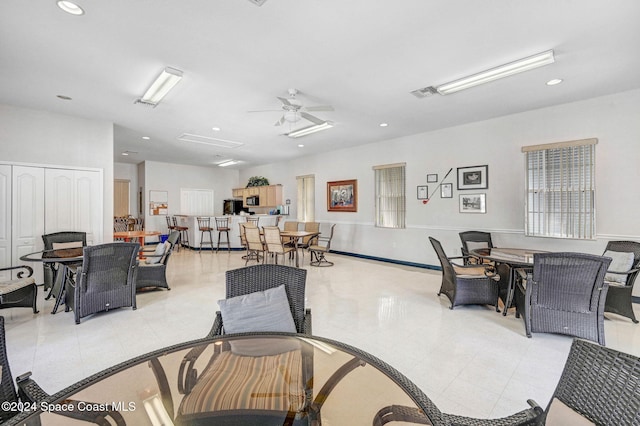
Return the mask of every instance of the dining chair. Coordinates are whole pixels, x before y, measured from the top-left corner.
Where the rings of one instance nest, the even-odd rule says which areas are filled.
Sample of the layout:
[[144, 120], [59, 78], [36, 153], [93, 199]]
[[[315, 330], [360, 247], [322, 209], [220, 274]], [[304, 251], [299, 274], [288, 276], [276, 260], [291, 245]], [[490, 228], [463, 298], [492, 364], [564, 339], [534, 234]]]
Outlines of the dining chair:
[[245, 265], [251, 260], [255, 260], [259, 263], [262, 257], [263, 264], [265, 258], [264, 254], [265, 248], [264, 242], [263, 242], [258, 228], [250, 225], [251, 224], [247, 224], [244, 228], [245, 236], [246, 240], [247, 254], [245, 257]]
[[89, 315], [122, 307], [131, 307], [136, 310], [136, 279], [138, 262], [137, 258], [140, 246], [138, 243], [115, 242], [85, 247], [83, 251], [83, 261], [77, 272], [77, 282], [67, 281], [65, 295], [65, 312], [73, 310], [76, 324], [80, 324], [81, 319]]
[[553, 333], [573, 336], [595, 341], [602, 345], [605, 345], [604, 312], [608, 283], [603, 280], [612, 258], [580, 253], [538, 253], [534, 254], [534, 263], [532, 273], [519, 269], [521, 279], [517, 281], [515, 296], [516, 318], [522, 316], [527, 337], [531, 337], [533, 333]]
[[603, 255], [607, 257], [611, 257], [612, 261], [606, 274], [604, 280], [608, 282], [609, 286], [606, 299], [604, 311], [617, 314], [631, 319], [633, 323], [638, 323], [633, 309], [632, 300], [632, 295], [634, 283], [640, 269], [640, 243], [633, 241], [610, 241], [607, 245]]
[[[200, 233], [200, 239], [199, 252], [201, 253], [203, 243], [204, 244], [209, 244], [213, 252], [212, 232], [214, 229], [210, 225], [210, 217], [197, 217], [197, 220]], [[210, 239], [206, 242], [204, 238], [207, 234]]]
[[264, 240], [266, 248], [266, 252], [274, 255], [276, 265], [278, 262], [278, 256], [282, 255], [284, 260], [284, 255], [289, 254], [293, 254], [295, 251], [295, 247], [289, 245], [285, 245], [282, 241], [282, 238], [280, 234], [280, 229], [277, 227], [263, 227], [264, 236]]
[[[44, 250], [52, 250], [62, 248], [68, 248], [83, 247], [87, 246], [87, 241], [86, 232], [76, 231], [61, 231], [42, 235], [42, 239], [44, 244]], [[49, 290], [49, 293], [45, 296], [45, 300], [58, 296], [54, 291], [59, 291], [64, 288], [64, 283], [57, 283], [61, 285], [53, 285], [58, 280], [65, 279], [61, 276], [58, 276], [59, 264], [47, 262], [43, 263], [44, 281], [44, 291]], [[81, 263], [77, 263], [68, 265], [71, 271], [75, 270]]]
[[336, 224], [331, 224], [330, 230], [328, 234], [322, 234], [313, 239], [310, 246], [308, 248], [310, 252], [311, 257], [310, 266], [318, 266], [322, 267], [327, 266], [333, 266], [334, 263], [326, 259], [325, 255], [329, 253], [330, 249], [331, 241], [333, 237]]
[[491, 305], [495, 306], [496, 311], [499, 311], [498, 304], [498, 284], [499, 276], [495, 274], [490, 265], [458, 265], [453, 263], [452, 260], [457, 259], [464, 259], [464, 257], [447, 257], [439, 241], [431, 237], [428, 237], [431, 243], [441, 264], [442, 272], [442, 283], [438, 295], [445, 294], [451, 303], [450, 310], [459, 305], [479, 304], [482, 305]]
[[491, 234], [487, 232], [477, 231], [465, 231], [458, 233], [462, 244], [461, 252], [463, 256], [468, 256], [464, 260], [465, 265], [466, 264], [480, 263], [481, 261], [470, 252], [473, 250], [484, 248], [493, 248]]
[[[302, 250], [303, 255], [304, 257], [304, 249], [308, 249], [309, 247], [314, 241], [318, 236], [311, 236], [303, 237], [301, 242], [300, 242], [299, 246]], [[316, 222], [304, 222], [304, 231], [309, 232], [320, 232], [320, 223]]]

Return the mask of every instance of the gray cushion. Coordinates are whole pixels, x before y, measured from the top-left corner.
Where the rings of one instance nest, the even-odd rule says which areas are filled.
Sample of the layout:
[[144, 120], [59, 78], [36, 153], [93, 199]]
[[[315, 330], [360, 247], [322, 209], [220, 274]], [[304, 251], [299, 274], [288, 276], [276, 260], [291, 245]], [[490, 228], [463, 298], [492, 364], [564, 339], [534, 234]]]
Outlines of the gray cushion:
[[[607, 269], [611, 271], [622, 272], [628, 271], [632, 268], [634, 259], [634, 253], [613, 251], [607, 250], [604, 254], [605, 257], [609, 257], [613, 260]], [[621, 274], [607, 273], [605, 276], [605, 281], [621, 283], [626, 283], [627, 275]]]
[[167, 243], [166, 242], [162, 243], [158, 243], [154, 252], [153, 256], [148, 257], [144, 260], [148, 264], [155, 264], [160, 262], [165, 251], [167, 247]]
[[256, 292], [228, 299], [224, 299], [217, 301], [220, 307], [225, 333], [262, 332], [296, 332], [295, 324], [290, 309], [284, 285], [260, 292]]
[[594, 425], [594, 423], [569, 407], [557, 398], [554, 397], [548, 409], [545, 425], [550, 426], [585, 426]]

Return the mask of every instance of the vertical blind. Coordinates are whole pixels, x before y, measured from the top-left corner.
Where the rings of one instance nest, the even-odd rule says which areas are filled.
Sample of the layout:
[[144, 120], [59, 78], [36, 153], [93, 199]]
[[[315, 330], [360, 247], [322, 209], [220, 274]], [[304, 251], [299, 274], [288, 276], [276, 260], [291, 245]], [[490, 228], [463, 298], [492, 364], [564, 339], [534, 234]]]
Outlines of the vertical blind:
[[378, 227], [395, 228], [405, 228], [406, 207], [405, 174], [405, 163], [380, 166], [374, 166], [375, 180], [375, 225]]
[[180, 188], [180, 213], [183, 215], [206, 216], [214, 216], [214, 191], [209, 189], [190, 189]]
[[315, 219], [315, 179], [314, 175], [309, 175], [305, 176], [300, 176], [296, 177], [297, 181], [297, 220], [304, 222], [313, 222]]
[[526, 158], [526, 206], [525, 231], [527, 236], [543, 236], [560, 238], [595, 239], [595, 147], [597, 139], [582, 140], [527, 147], [522, 148]]

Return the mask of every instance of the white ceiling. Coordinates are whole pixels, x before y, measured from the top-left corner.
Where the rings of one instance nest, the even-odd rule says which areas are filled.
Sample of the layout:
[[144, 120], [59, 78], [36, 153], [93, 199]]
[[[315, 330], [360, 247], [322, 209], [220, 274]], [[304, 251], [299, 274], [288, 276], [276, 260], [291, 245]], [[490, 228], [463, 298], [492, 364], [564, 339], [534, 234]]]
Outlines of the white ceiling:
[[[0, 103], [113, 122], [115, 126], [115, 162], [138, 163], [144, 159], [206, 166], [230, 158], [244, 161], [239, 168], [403, 136], [640, 87], [640, 2], [636, 0], [481, 0], [269, 0], [260, 8], [246, 0], [76, 0], [86, 10], [83, 16], [72, 16], [61, 11], [54, 0], [1, 0], [0, 5]], [[555, 64], [454, 94], [417, 99], [408, 92], [425, 86], [436, 85], [549, 49], [555, 50]], [[248, 113], [252, 110], [280, 108], [277, 96], [286, 97], [288, 87], [300, 90], [298, 98], [306, 105], [331, 104], [335, 111], [312, 113], [335, 124], [333, 129], [296, 139], [280, 135], [290, 127], [274, 127], [280, 112]], [[166, 65], [184, 71], [184, 78], [155, 109], [134, 103]], [[177, 141], [183, 132], [244, 143], [239, 148], [229, 149]], [[561, 85], [549, 87], [544, 83], [553, 78], [565, 79]], [[59, 100], [56, 95], [71, 96], [71, 101]], [[120, 154], [126, 150], [139, 152], [125, 157]], [[296, 127], [312, 124], [303, 120]]]

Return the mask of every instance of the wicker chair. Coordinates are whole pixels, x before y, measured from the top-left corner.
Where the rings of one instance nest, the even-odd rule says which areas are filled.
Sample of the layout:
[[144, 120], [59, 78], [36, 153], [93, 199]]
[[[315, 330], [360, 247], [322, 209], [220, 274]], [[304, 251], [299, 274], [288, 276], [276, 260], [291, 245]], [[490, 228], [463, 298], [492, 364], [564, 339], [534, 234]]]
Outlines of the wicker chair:
[[93, 246], [84, 248], [83, 263], [77, 273], [79, 278], [76, 283], [68, 281], [66, 287], [65, 312], [73, 308], [76, 324], [80, 323], [81, 318], [96, 313], [122, 307], [131, 307], [136, 310], [136, 293], [137, 255], [140, 247], [138, 243], [127, 243], [117, 242]]
[[438, 293], [438, 297], [443, 293], [447, 296], [451, 303], [450, 310], [459, 305], [480, 304], [486, 304], [495, 306], [496, 311], [498, 311], [498, 284], [499, 276], [495, 274], [490, 265], [456, 265], [451, 262], [452, 259], [460, 259], [464, 261], [465, 257], [456, 257], [448, 258], [445, 253], [440, 242], [432, 237], [428, 237], [438, 257], [441, 264], [443, 276], [441, 287]]
[[[551, 400], [540, 420], [541, 425], [556, 415], [558, 401], [596, 425], [627, 426], [640, 424], [640, 358], [579, 339], [574, 339], [561, 377]], [[554, 424], [574, 424], [571, 419], [556, 418]]]
[[263, 227], [265, 244], [266, 244], [266, 251], [274, 255], [275, 259], [275, 263], [277, 264], [279, 255], [283, 255], [283, 260], [286, 253], [293, 254], [295, 250], [295, 247], [289, 245], [283, 244], [282, 239], [280, 233], [280, 229], [277, 227]]
[[[36, 302], [37, 302], [37, 288], [35, 280], [32, 276], [33, 272], [32, 268], [26, 265], [0, 268], [0, 272], [5, 271], [11, 271], [19, 269], [25, 269], [17, 273], [17, 278], [5, 280], [0, 279], [0, 309], [16, 307], [27, 307], [32, 308], [34, 314], [38, 313]], [[25, 277], [25, 271], [27, 274]]]
[[605, 257], [607, 251], [612, 252], [633, 253], [633, 262], [628, 270], [618, 272], [616, 275], [620, 278], [617, 282], [610, 280], [610, 274], [617, 271], [612, 271], [605, 275], [605, 279], [609, 284], [605, 305], [605, 312], [615, 313], [631, 319], [634, 323], [638, 323], [633, 310], [632, 303], [632, 293], [634, 283], [640, 269], [640, 243], [631, 241], [610, 241], [605, 250]]
[[[170, 257], [180, 238], [180, 230], [173, 230], [167, 238], [169, 245], [163, 254], [159, 256], [159, 262], [153, 263], [142, 263], [138, 266], [136, 281], [136, 290], [152, 287], [159, 288], [164, 288], [170, 290], [166, 277], [167, 264]], [[152, 258], [155, 256], [153, 255], [144, 254], [146, 258]]]
[[608, 285], [603, 279], [611, 259], [606, 257], [577, 253], [540, 253], [534, 255], [533, 273], [520, 272], [522, 279], [517, 282], [515, 297], [516, 317], [523, 316], [527, 338], [536, 332], [565, 334], [595, 341], [603, 345], [605, 344], [604, 328], [604, 308]]
[[[42, 235], [42, 239], [44, 244], [44, 250], [52, 250], [58, 248], [80, 247], [84, 247], [87, 245], [86, 232], [66, 231]], [[57, 278], [57, 265], [53, 263], [43, 263], [44, 277], [44, 291], [53, 289], [54, 283]], [[50, 291], [46, 298], [47, 299], [53, 296], [58, 296]]]
[[483, 248], [493, 248], [491, 234], [486, 232], [478, 231], [466, 231], [459, 234], [462, 245], [461, 252], [462, 256], [466, 256], [465, 260], [465, 264], [475, 264], [480, 261], [469, 252], [472, 250]]
[[311, 254], [311, 258], [310, 265], [322, 267], [327, 266], [333, 266], [334, 263], [326, 259], [325, 254], [330, 252], [330, 247], [331, 241], [333, 237], [334, 232], [335, 224], [331, 224], [330, 231], [328, 236], [321, 235], [315, 238], [311, 243], [309, 250]]

